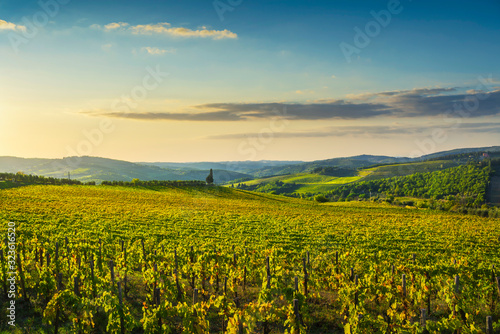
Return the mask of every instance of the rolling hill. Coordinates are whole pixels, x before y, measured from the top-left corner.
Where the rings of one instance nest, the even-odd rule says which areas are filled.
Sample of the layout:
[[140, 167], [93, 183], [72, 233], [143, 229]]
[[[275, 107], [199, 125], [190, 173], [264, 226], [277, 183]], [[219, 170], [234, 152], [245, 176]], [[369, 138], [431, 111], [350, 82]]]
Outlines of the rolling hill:
[[376, 180], [386, 178], [397, 176], [404, 176], [416, 173], [422, 173], [442, 170], [461, 165], [457, 162], [452, 160], [438, 160], [432, 161], [407, 163], [383, 165], [354, 170], [352, 175], [341, 176], [327, 175], [320, 173], [300, 173], [285, 175], [280, 175], [256, 179], [237, 183], [236, 186], [244, 189], [263, 192], [271, 192], [290, 195], [295, 194], [315, 194], [328, 192], [341, 185], [362, 181]]
[[261, 161], [234, 161], [212, 162], [189, 162], [185, 163], [165, 162], [137, 162], [138, 164], [150, 166], [155, 166], [163, 168], [180, 169], [186, 169], [207, 170], [212, 168], [231, 171], [253, 175], [254, 172], [264, 169], [275, 168], [282, 168], [301, 163], [304, 161], [279, 161], [263, 160]]
[[[130, 181], [136, 178], [142, 180], [200, 180], [204, 181], [208, 174], [208, 170], [181, 169], [172, 169], [142, 165], [125, 161], [94, 157], [70, 157], [62, 159], [28, 159], [12, 157], [0, 157], [0, 172], [7, 172], [11, 173], [22, 172], [26, 174], [31, 174], [59, 178], [67, 178], [70, 172], [70, 178], [85, 182], [94, 181], [98, 183], [105, 181]], [[235, 179], [247, 178], [251, 176], [246, 174], [224, 170], [214, 169], [214, 177], [217, 183], [228, 182]]]
[[[325, 184], [353, 182], [355, 177], [370, 179], [407, 175], [417, 171], [426, 172], [454, 166], [466, 162], [470, 154], [477, 156], [483, 152], [488, 152], [492, 156], [500, 156], [500, 146], [479, 148], [464, 148], [430, 154], [417, 158], [395, 157], [376, 155], [360, 155], [307, 162], [299, 161], [239, 161], [174, 163], [170, 162], [144, 162], [136, 163], [112, 159], [93, 157], [68, 157], [61, 159], [29, 159], [14, 157], [0, 157], [0, 172], [6, 172], [15, 173], [21, 171], [27, 174], [31, 174], [59, 178], [67, 178], [69, 172], [71, 178], [85, 182], [94, 181], [98, 183], [104, 181], [130, 181], [135, 178], [142, 180], [205, 180], [211, 167], [214, 171], [214, 176], [217, 183], [239, 182], [244, 180], [259, 179], [258, 184], [262, 179], [274, 176], [291, 176], [280, 180], [286, 183], [295, 183], [308, 184], [309, 191], [314, 191], [318, 187], [323, 188], [323, 182], [305, 182], [300, 175], [305, 174], [316, 174], [319, 169], [338, 168], [351, 172], [350, 179], [326, 178]], [[445, 164], [436, 160], [446, 160]]]
[[337, 158], [307, 162], [284, 166], [279, 166], [261, 169], [252, 173], [250, 173], [256, 177], [265, 177], [275, 175], [281, 175], [301, 173], [310, 173], [315, 169], [321, 167], [338, 167], [342, 168], [355, 169], [377, 164], [399, 163], [413, 161], [409, 158], [402, 158], [385, 156], [363, 155], [350, 157]]
[[329, 159], [298, 163], [282, 166], [275, 166], [254, 171], [248, 171], [247, 173], [252, 175], [257, 178], [261, 178], [270, 176], [303, 173], [311, 173], [315, 168], [322, 167], [335, 167], [357, 169], [373, 166], [396, 164], [402, 164], [416, 162], [423, 162], [431, 160], [459, 160], [463, 162], [467, 162], [467, 154], [483, 152], [487, 152], [491, 154], [500, 154], [500, 146], [490, 146], [492, 147], [468, 148], [464, 148], [438, 152], [415, 158], [372, 155], [362, 155]]

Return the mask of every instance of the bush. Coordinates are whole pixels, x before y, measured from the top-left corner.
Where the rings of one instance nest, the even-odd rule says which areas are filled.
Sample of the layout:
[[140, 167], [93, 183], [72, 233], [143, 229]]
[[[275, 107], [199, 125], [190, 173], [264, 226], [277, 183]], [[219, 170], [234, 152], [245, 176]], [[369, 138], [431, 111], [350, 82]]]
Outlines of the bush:
[[420, 208], [425, 209], [429, 207], [428, 203], [425, 201], [420, 201], [422, 202], [417, 202], [417, 207]]
[[329, 201], [325, 196], [321, 195], [318, 195], [314, 197], [314, 200], [320, 203], [328, 202]]

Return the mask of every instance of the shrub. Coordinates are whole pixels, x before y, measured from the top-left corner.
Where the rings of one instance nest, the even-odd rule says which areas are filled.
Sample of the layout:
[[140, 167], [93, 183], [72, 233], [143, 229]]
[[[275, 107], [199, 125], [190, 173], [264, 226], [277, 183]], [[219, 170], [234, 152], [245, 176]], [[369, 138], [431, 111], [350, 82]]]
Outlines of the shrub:
[[321, 195], [318, 195], [314, 197], [314, 200], [320, 203], [328, 202], [329, 201], [325, 196]]

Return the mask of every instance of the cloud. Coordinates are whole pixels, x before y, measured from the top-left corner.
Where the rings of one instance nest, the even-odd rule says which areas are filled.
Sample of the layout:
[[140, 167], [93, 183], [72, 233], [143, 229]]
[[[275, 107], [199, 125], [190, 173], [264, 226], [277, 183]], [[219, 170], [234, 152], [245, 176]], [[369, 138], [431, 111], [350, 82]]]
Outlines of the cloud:
[[154, 24], [136, 25], [132, 26], [124, 22], [114, 22], [103, 26], [95, 24], [90, 27], [108, 32], [113, 31], [125, 31], [135, 35], [163, 35], [175, 37], [194, 38], [210, 38], [215, 40], [226, 39], [237, 39], [237, 34], [226, 29], [222, 30], [211, 30], [204, 27], [194, 30], [182, 27], [172, 27], [170, 23], [163, 22]]
[[22, 25], [17, 25], [11, 22], [9, 22], [0, 19], [0, 31], [5, 30], [18, 31], [22, 31], [22, 32], [26, 31], [26, 27]]
[[493, 122], [489, 122], [487, 123], [470, 123], [458, 124], [457, 126], [462, 129], [463, 129], [467, 132], [480, 133], [500, 133], [500, 123]]
[[144, 120], [218, 121], [238, 121], [267, 119], [278, 116], [293, 120], [349, 120], [370, 119], [383, 117], [390, 118], [436, 118], [441, 117], [464, 118], [472, 118], [500, 115], [500, 90], [472, 94], [460, 93], [454, 88], [421, 88], [412, 90], [384, 92], [365, 94], [361, 97], [352, 96], [345, 100], [321, 100], [310, 103], [277, 102], [271, 103], [214, 103], [198, 105], [182, 112], [151, 112], [143, 113], [137, 112], [127, 113], [111, 111], [104, 111], [99, 114], [91, 114], [110, 117]]
[[[273, 137], [278, 138], [318, 138], [331, 137], [354, 136], [358, 137], [362, 136], [370, 138], [387, 138], [393, 135], [406, 135], [415, 136], [434, 129], [452, 130], [453, 131], [457, 130], [449, 125], [441, 127], [439, 126], [427, 126], [407, 125], [395, 124], [397, 125], [365, 126], [345, 126], [321, 128], [308, 131], [280, 132], [273, 133]], [[466, 123], [459, 126], [462, 132], [477, 133], [500, 133], [500, 123]], [[258, 133], [236, 133], [234, 134], [226, 134], [209, 136], [204, 138], [214, 140], [241, 139], [255, 138], [261, 135]]]
[[[429, 117], [446, 115], [457, 117], [479, 117], [496, 115], [500, 114], [500, 89], [488, 91], [478, 90], [468, 90], [462, 94], [456, 86], [450, 88], [419, 88], [411, 90], [391, 91], [375, 93], [368, 93], [353, 95], [347, 95], [346, 98], [352, 102], [377, 103], [391, 106], [396, 110], [402, 111], [393, 115], [395, 117]], [[319, 100], [318, 103], [326, 103], [330, 100]]]
[[443, 115], [449, 115], [461, 117], [477, 117], [497, 115], [500, 114], [500, 90], [471, 94], [465, 93], [439, 94], [443, 92], [455, 92], [455, 89], [435, 89], [431, 90], [421, 89], [416, 90], [401, 92], [392, 95], [384, 102], [404, 110], [404, 115], [408, 117], [436, 116]]
[[174, 49], [160, 49], [156, 47], [142, 47], [141, 50], [142, 52], [146, 52], [151, 55], [162, 55], [170, 53], [174, 53], [177, 51]]
[[229, 103], [214, 103], [195, 106], [196, 109], [224, 111], [237, 115], [243, 120], [254, 119], [271, 118], [280, 115], [289, 119], [298, 120], [346, 119], [370, 118], [383, 115], [392, 115], [394, 111], [392, 107], [386, 105], [373, 103], [371, 104], [355, 104], [342, 100], [337, 100], [327, 103], [249, 103], [245, 104]]
[[[409, 134], [408, 128], [402, 128], [387, 126], [344, 126], [340, 127], [332, 127], [317, 129], [309, 131], [281, 132], [272, 133], [274, 138], [312, 138], [335, 137], [350, 135], [360, 136], [362, 135], [371, 137], [376, 136], [386, 136], [390, 134]], [[228, 134], [208, 136], [204, 139], [222, 140], [227, 139], [245, 139], [259, 136], [259, 133], [237, 133], [235, 134]]]
[[108, 31], [114, 30], [122, 28], [129, 26], [129, 24], [124, 22], [120, 22], [116, 23], [111, 23], [104, 26], [104, 29]]
[[[353, 101], [367, 101], [371, 100], [387, 98], [393, 96], [399, 96], [420, 94], [421, 95], [430, 96], [442, 93], [445, 93], [458, 90], [456, 88], [416, 88], [411, 90], [388, 91], [382, 92], [372, 93], [350, 94], [346, 95], [346, 99]], [[327, 99], [322, 101], [328, 101]]]
[[219, 112], [197, 113], [179, 113], [157, 112], [119, 112], [98, 110], [96, 111], [83, 111], [81, 113], [93, 116], [130, 119], [139, 120], [161, 120], [184, 121], [238, 121], [242, 119], [238, 116], [225, 111]]
[[306, 90], [297, 90], [296, 89], [295, 94], [303, 95], [304, 94], [312, 94], [316, 93], [312, 90], [308, 90], [310, 89]]

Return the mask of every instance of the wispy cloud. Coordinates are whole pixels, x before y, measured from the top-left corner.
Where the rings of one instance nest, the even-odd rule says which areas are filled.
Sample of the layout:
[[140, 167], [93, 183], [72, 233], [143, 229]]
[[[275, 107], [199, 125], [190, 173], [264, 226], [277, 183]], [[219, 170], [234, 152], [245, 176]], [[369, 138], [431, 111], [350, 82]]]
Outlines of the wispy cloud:
[[344, 100], [320, 100], [313, 103], [286, 103], [282, 102], [268, 103], [216, 103], [197, 105], [188, 110], [181, 112], [166, 112], [162, 111], [142, 113], [138, 112], [128, 113], [109, 111], [91, 112], [90, 115], [143, 120], [172, 120], [195, 121], [234, 121], [255, 120], [275, 117], [278, 114], [291, 120], [321, 120], [336, 119], [351, 120], [368, 119], [384, 117], [393, 118], [405, 118], [449, 116], [460, 116], [453, 113], [457, 106], [462, 109], [467, 105], [467, 101], [477, 101], [477, 106], [467, 114], [469, 118], [474, 118], [486, 116], [500, 115], [500, 90], [481, 93], [482, 97], [480, 101], [473, 95], [465, 93], [457, 93], [456, 88], [442, 88], [430, 89], [425, 88], [412, 90], [384, 92], [354, 96]]
[[323, 104], [299, 104], [277, 103], [239, 104], [225, 103], [209, 104], [194, 106], [195, 110], [188, 112], [161, 112], [127, 113], [110, 111], [86, 112], [87, 114], [95, 116], [102, 116], [143, 120], [173, 120], [196, 121], [238, 121], [262, 119], [274, 117], [280, 115], [289, 119], [298, 120], [346, 119], [350, 119], [369, 118], [382, 115], [392, 115], [392, 109], [384, 105], [380, 105], [372, 104], [368, 105], [362, 104], [351, 104], [341, 101], [337, 103]]
[[229, 112], [237, 115], [243, 120], [268, 118], [276, 116], [279, 111], [286, 111], [286, 117], [295, 120], [311, 120], [334, 119], [355, 119], [370, 118], [385, 115], [391, 115], [395, 112], [392, 107], [387, 105], [374, 103], [353, 103], [343, 100], [337, 100], [327, 103], [249, 103], [245, 104], [231, 103], [218, 103], [206, 104], [195, 106], [195, 108], [203, 110], [213, 110]]
[[[335, 137], [350, 135], [371, 137], [380, 136], [387, 136], [391, 134], [411, 134], [419, 131], [415, 128], [411, 127], [379, 126], [344, 126], [340, 127], [331, 127], [316, 129], [309, 131], [279, 132], [273, 134], [274, 137], [279, 138], [312, 138]], [[242, 139], [254, 137], [258, 137], [260, 133], [236, 133], [234, 134], [226, 134], [209, 136], [204, 139], [213, 139], [217, 140], [224, 139]]]
[[14, 23], [5, 21], [0, 19], [0, 31], [4, 30], [19, 31], [26, 31], [26, 27], [22, 25], [18, 25]]
[[[388, 138], [392, 135], [405, 135], [414, 136], [433, 129], [440, 128], [439, 126], [421, 127], [423, 126], [398, 124], [399, 125], [361, 126], [350, 126], [328, 127], [307, 131], [279, 132], [273, 133], [274, 138], [314, 138], [350, 136], [374, 138]], [[477, 133], [481, 132], [496, 133], [500, 133], [500, 123], [467, 123], [459, 125], [462, 132]], [[224, 134], [205, 137], [204, 139], [218, 140], [235, 139], [245, 139], [259, 136], [259, 133], [235, 133], [233, 134]]]
[[222, 111], [222, 112], [192, 113], [180, 113], [158, 112], [117, 112], [102, 110], [96, 110], [92, 111], [83, 111], [82, 114], [86, 114], [92, 116], [119, 118], [139, 120], [161, 120], [184, 121], [237, 121], [241, 120], [239, 116], [231, 113]]
[[122, 28], [129, 26], [129, 24], [124, 22], [118, 22], [114, 23], [111, 23], [104, 26], [104, 29], [108, 31], [116, 30]]
[[301, 95], [308, 94], [312, 94], [316, 93], [312, 90], [308, 89], [306, 90], [297, 90], [296, 89], [295, 94]]
[[[365, 101], [386, 99], [393, 96], [399, 96], [418, 95], [427, 97], [445, 93], [454, 92], [458, 89], [452, 86], [451, 88], [416, 88], [412, 90], [408, 90], [390, 91], [371, 93], [351, 94], [346, 95], [346, 99], [353, 101]], [[326, 102], [330, 100], [319, 100]]]
[[151, 55], [158, 55], [171, 54], [176, 52], [176, 50], [174, 49], [162, 49], [155, 47], [142, 47], [140, 51], [145, 52]]
[[135, 25], [131, 25], [125, 22], [114, 22], [103, 26], [96, 24], [92, 25], [91, 28], [102, 30], [107, 32], [118, 31], [124, 31], [136, 35], [162, 35], [175, 37], [194, 38], [210, 38], [215, 40], [226, 39], [237, 39], [237, 34], [226, 29], [222, 30], [212, 30], [204, 27], [194, 30], [183, 27], [174, 27], [169, 23], [164, 22], [155, 24]]

